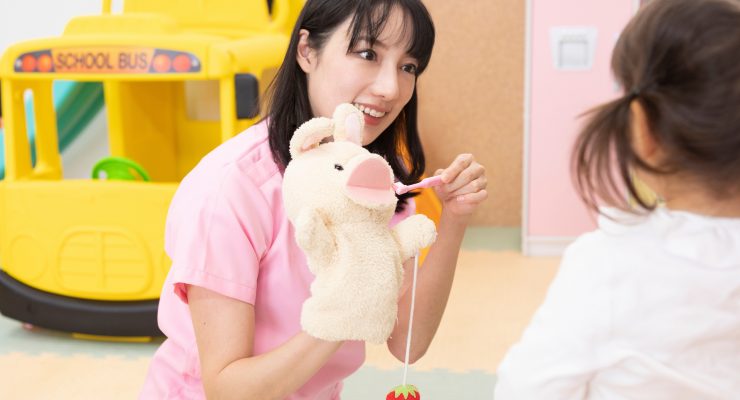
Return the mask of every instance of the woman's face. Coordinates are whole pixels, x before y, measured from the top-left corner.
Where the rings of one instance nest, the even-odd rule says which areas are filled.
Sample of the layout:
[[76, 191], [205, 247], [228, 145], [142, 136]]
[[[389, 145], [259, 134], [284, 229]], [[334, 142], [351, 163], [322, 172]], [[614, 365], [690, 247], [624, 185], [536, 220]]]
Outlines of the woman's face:
[[307, 77], [308, 94], [314, 116], [331, 117], [337, 105], [350, 102], [364, 113], [365, 123], [361, 144], [366, 145], [374, 141], [396, 118], [412, 96], [415, 85], [418, 60], [406, 53], [411, 33], [403, 31], [403, 13], [397, 8], [392, 11], [386, 24], [373, 46], [367, 40], [360, 40], [356, 47], [348, 50], [351, 17], [338, 27], [330, 36], [321, 50], [311, 49], [308, 45], [308, 37], [311, 33], [302, 29], [298, 48], [297, 61]]

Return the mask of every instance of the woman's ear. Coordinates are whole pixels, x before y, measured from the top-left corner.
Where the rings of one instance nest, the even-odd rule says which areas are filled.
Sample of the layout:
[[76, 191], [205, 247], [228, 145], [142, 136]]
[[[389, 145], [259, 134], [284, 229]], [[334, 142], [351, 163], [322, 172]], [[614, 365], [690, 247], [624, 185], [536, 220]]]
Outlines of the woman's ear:
[[309, 44], [308, 37], [309, 39], [309, 31], [305, 29], [301, 29], [299, 32], [299, 37], [296, 56], [297, 61], [302, 70], [306, 73], [310, 72], [311, 68], [316, 63], [312, 59], [314, 53]]

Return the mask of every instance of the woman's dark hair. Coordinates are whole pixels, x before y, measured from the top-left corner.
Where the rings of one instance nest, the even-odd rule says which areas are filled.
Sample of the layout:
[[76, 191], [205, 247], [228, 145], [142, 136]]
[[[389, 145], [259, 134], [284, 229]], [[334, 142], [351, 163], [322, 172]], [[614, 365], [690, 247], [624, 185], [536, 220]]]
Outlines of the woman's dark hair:
[[[590, 208], [597, 209], [598, 199], [629, 211], [625, 189], [643, 210], [652, 210], [656, 206], [641, 197], [631, 176], [633, 167], [657, 174], [681, 174], [699, 181], [719, 199], [740, 189], [740, 0], [653, 0], [642, 8], [626, 27], [618, 40], [612, 56], [612, 69], [618, 82], [625, 90], [625, 96], [588, 111], [589, 118], [576, 142], [573, 155], [574, 177], [581, 197]], [[645, 112], [648, 130], [666, 155], [661, 165], [652, 166], [638, 156], [631, 145], [631, 104], [637, 100]]]
[[[300, 125], [313, 117], [308, 95], [306, 76], [296, 60], [300, 29], [305, 29], [310, 32], [308, 40], [311, 48], [320, 50], [334, 31], [347, 19], [352, 18], [349, 30], [350, 38], [348, 52], [363, 38], [367, 38], [372, 45], [382, 32], [392, 10], [396, 7], [405, 15], [404, 24], [411, 23], [411, 38], [407, 52], [418, 61], [417, 76], [427, 67], [431, 56], [435, 35], [433, 23], [427, 10], [420, 0], [307, 0], [294, 28], [284, 61], [269, 89], [268, 95], [269, 101], [267, 114], [270, 146], [274, 160], [283, 169], [290, 162], [289, 142], [294, 132]], [[395, 175], [402, 183], [409, 184], [418, 181], [424, 172], [425, 158], [418, 132], [417, 121], [417, 93], [415, 88], [410, 100], [393, 123], [374, 141], [365, 148], [384, 157], [392, 168]], [[402, 208], [406, 199], [415, 195], [409, 193], [399, 196], [398, 210]], [[408, 154], [408, 166], [399, 154]]]

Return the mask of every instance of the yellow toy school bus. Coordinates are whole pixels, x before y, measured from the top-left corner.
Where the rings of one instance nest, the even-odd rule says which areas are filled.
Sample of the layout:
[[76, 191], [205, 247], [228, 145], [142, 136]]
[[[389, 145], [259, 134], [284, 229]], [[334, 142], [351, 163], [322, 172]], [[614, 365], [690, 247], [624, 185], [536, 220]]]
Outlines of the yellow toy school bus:
[[[121, 14], [110, 14], [110, 0], [103, 1], [103, 15], [72, 18], [61, 37], [23, 42], [10, 47], [0, 59], [1, 98], [5, 145], [5, 179], [0, 182], [0, 314], [44, 328], [101, 336], [160, 336], [156, 319], [158, 298], [171, 263], [163, 248], [165, 218], [169, 204], [180, 181], [206, 153], [259, 119], [259, 97], [276, 72], [287, 49], [290, 31], [304, 0], [273, 0], [271, 13], [265, 0], [126, 0]], [[52, 89], [57, 81], [99, 82], [103, 88], [110, 158], [106, 156], [91, 168], [92, 179], [64, 179]], [[417, 199], [417, 210], [438, 221], [441, 206], [431, 190], [426, 189]], [[29, 140], [25, 103], [30, 96], [33, 105], [34, 141]]]
[[[265, 0], [126, 0], [121, 14], [111, 14], [109, 0], [103, 2], [103, 15], [72, 18], [61, 37], [29, 41], [10, 46], [0, 60], [0, 71], [5, 141], [5, 179], [0, 184], [0, 313], [33, 325], [65, 331], [108, 336], [158, 336], [156, 317], [157, 302], [170, 262], [163, 249], [164, 221], [169, 203], [180, 181], [207, 152], [258, 120], [258, 99], [279, 66], [287, 48], [288, 35], [302, 0], [276, 0], [271, 14]], [[110, 156], [95, 165], [92, 179], [64, 179], [58, 141], [52, 86], [56, 80], [103, 83]], [[27, 134], [25, 101], [32, 96], [36, 136], [33, 150]]]

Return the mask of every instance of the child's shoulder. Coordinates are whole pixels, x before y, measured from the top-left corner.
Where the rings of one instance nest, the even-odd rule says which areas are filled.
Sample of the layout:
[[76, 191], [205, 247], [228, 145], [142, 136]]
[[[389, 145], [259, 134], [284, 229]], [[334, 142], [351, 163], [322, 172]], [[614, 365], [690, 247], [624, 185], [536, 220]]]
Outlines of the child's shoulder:
[[671, 210], [665, 207], [659, 207], [652, 211], [642, 214], [635, 214], [610, 208], [603, 208], [598, 221], [598, 230], [611, 237], [622, 237], [637, 240], [648, 238], [657, 237], [661, 239], [691, 236], [695, 238], [700, 237], [704, 234], [720, 233], [724, 235], [735, 236], [740, 235], [740, 218], [715, 217], [684, 211]]
[[603, 209], [598, 221], [598, 229], [580, 236], [569, 248], [566, 254], [576, 255], [581, 258], [624, 260], [634, 256], [638, 259], [643, 259], [648, 253], [662, 256], [677, 256], [686, 262], [714, 267], [740, 267], [740, 218], [718, 218], [667, 209], [662, 206], [649, 213], [639, 215], [613, 209]]
[[599, 264], [609, 260], [623, 259], [626, 254], [634, 252], [638, 247], [654, 239], [659, 229], [656, 225], [656, 221], [653, 214], [634, 214], [614, 208], [604, 208], [600, 209], [597, 228], [578, 237], [567, 249], [565, 255], [569, 258], [575, 257], [589, 261], [599, 260]]

